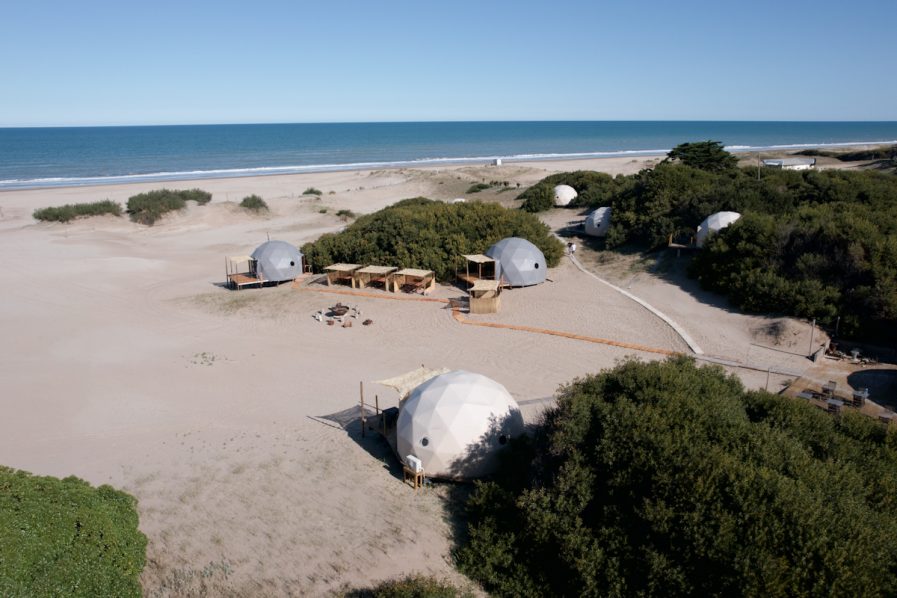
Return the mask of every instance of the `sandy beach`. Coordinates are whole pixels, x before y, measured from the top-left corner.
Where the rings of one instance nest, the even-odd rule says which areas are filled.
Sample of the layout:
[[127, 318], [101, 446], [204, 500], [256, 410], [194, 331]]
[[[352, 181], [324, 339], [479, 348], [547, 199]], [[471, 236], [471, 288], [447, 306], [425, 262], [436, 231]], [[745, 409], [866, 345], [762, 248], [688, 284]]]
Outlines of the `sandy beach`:
[[[375, 438], [360, 438], [358, 426], [344, 430], [319, 418], [357, 405], [360, 383], [385, 406], [397, 404], [396, 392], [374, 383], [422, 365], [480, 372], [505, 385], [533, 422], [560, 384], [611, 366], [629, 356], [658, 360], [662, 355], [554, 336], [460, 325], [441, 304], [359, 297], [349, 300], [375, 323], [346, 329], [319, 324], [311, 315], [338, 300], [334, 296], [287, 286], [234, 292], [222, 288], [225, 255], [247, 254], [269, 237], [299, 245], [347, 225], [335, 212], [344, 208], [363, 215], [408, 197], [481, 199], [516, 206], [517, 185], [528, 186], [552, 172], [584, 169], [627, 175], [659, 161], [657, 157], [342, 172], [0, 192], [0, 247], [6, 281], [0, 315], [5, 341], [0, 347], [3, 417], [0, 421], [0, 463], [44, 475], [76, 475], [95, 484], [109, 483], [138, 497], [142, 530], [149, 539], [147, 565], [142, 578], [146, 595], [318, 595], [411, 572], [432, 573], [463, 582], [451, 567], [452, 521], [444, 507], [451, 488], [439, 486], [416, 493], [403, 484], [385, 444]], [[688, 281], [674, 255], [652, 264], [632, 258], [604, 259], [585, 246], [577, 255], [585, 268], [651, 304], [682, 326], [708, 355], [752, 365], [753, 369], [729, 368], [752, 388], [767, 385], [767, 366], [802, 374], [809, 366], [810, 329], [807, 323], [743, 315]], [[687, 344], [666, 322], [564, 259], [543, 286], [505, 292], [501, 312], [483, 319], [689, 353]], [[37, 223], [30, 215], [38, 207], [108, 199], [125, 203], [130, 195], [160, 187], [205, 189], [214, 195], [211, 203], [168, 216], [151, 228], [121, 218], [101, 217], [61, 224]], [[510, 191], [464, 195], [467, 187], [483, 180], [509, 181]], [[270, 215], [252, 215], [237, 203], [254, 192], [271, 205]], [[543, 217], [555, 230], [582, 216], [576, 210], [554, 210]], [[436, 296], [460, 296], [458, 288], [441, 286]], [[769, 384], [774, 391], [790, 376], [773, 374]], [[767, 330], [777, 321], [783, 333], [772, 339]], [[322, 196], [301, 195], [308, 186], [322, 190]]]

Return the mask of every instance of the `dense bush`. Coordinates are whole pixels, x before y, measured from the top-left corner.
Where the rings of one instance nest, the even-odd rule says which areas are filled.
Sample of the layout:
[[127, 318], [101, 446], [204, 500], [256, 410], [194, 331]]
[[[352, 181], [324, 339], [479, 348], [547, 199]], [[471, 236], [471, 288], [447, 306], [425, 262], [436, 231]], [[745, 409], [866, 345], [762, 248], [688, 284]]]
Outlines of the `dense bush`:
[[109, 214], [115, 216], [121, 216], [122, 210], [120, 203], [107, 200], [88, 203], [68, 204], [61, 206], [49, 207], [37, 209], [33, 213], [34, 218], [41, 221], [45, 221], [68, 222], [77, 218]]
[[466, 191], [467, 194], [471, 194], [480, 192], [489, 189], [490, 185], [486, 183], [475, 183], [470, 186]]
[[678, 162], [691, 167], [712, 172], [719, 172], [732, 169], [737, 165], [738, 159], [733, 155], [726, 151], [722, 143], [718, 141], [707, 141], [682, 143], [673, 148], [667, 155], [667, 160]]
[[805, 403], [763, 392], [746, 392], [737, 380], [716, 367], [697, 368], [687, 357], [652, 363], [627, 362], [609, 372], [578, 380], [560, 390], [557, 406], [546, 413], [543, 424], [530, 441], [514, 443], [502, 478], [479, 485], [469, 501], [470, 535], [455, 555], [460, 567], [497, 596], [885, 596], [897, 594], [897, 434], [865, 416], [850, 412], [837, 419]]
[[127, 210], [132, 221], [143, 224], [152, 225], [167, 212], [183, 209], [188, 201], [194, 201], [203, 206], [211, 200], [212, 194], [199, 189], [177, 190], [162, 189], [143, 193], [130, 197], [127, 204]]
[[246, 209], [257, 212], [270, 210], [267, 204], [260, 196], [254, 194], [244, 198], [239, 205]]
[[530, 202], [552, 203], [551, 194], [554, 185], [564, 183], [575, 187], [588, 205], [611, 205], [613, 217], [605, 242], [610, 249], [629, 244], [649, 249], [666, 247], [670, 236], [688, 240], [706, 216], [726, 209], [744, 214], [744, 219], [712, 238], [695, 258], [690, 271], [707, 288], [726, 294], [737, 306], [751, 311], [780, 312], [816, 319], [831, 326], [840, 317], [840, 332], [870, 338], [889, 339], [897, 333], [897, 177], [879, 172], [832, 170], [791, 171], [766, 168], [758, 181], [755, 169], [733, 169], [715, 172], [667, 162], [632, 176], [611, 178], [600, 173], [564, 173], [548, 177], [524, 193], [525, 210]]
[[441, 280], [450, 279], [463, 264], [462, 254], [481, 253], [502, 238], [513, 236], [526, 238], [542, 249], [549, 267], [557, 265], [563, 253], [563, 246], [536, 217], [516, 210], [510, 210], [495, 204], [476, 202], [450, 204], [422, 198], [407, 199], [370, 215], [362, 216], [340, 233], [326, 234], [316, 241], [303, 246], [302, 251], [315, 272], [320, 272], [327, 265], [337, 262], [392, 265], [433, 270]]
[[303, 195], [315, 195], [320, 196], [322, 195], [322, 191], [314, 187], [308, 187], [307, 189], [303, 191]]
[[470, 592], [461, 590], [448, 582], [418, 574], [385, 581], [370, 589], [355, 590], [346, 594], [347, 598], [466, 598], [472, 596]]
[[517, 199], [523, 200], [521, 208], [529, 212], [540, 212], [554, 207], [554, 187], [558, 185], [568, 185], [577, 191], [577, 197], [567, 207], [573, 208], [591, 206], [598, 207], [610, 204], [611, 199], [629, 185], [629, 179], [623, 176], [613, 177], [604, 173], [589, 171], [575, 171], [566, 173], [559, 173], [548, 176], [518, 195]]
[[74, 476], [63, 479], [36, 476], [0, 466], [0, 596], [141, 596], [139, 577], [145, 562], [146, 537], [138, 530], [138, 515], [134, 498], [107, 485], [95, 488]]

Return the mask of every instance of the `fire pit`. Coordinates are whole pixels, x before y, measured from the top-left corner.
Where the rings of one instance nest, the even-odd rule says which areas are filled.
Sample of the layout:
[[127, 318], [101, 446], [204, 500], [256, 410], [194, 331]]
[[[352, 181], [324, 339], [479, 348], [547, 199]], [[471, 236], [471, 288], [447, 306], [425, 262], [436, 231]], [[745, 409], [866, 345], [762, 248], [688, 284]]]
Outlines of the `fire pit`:
[[347, 314], [350, 310], [349, 306], [343, 305], [341, 303], [337, 303], [336, 305], [330, 308], [330, 315], [332, 316], [341, 317]]

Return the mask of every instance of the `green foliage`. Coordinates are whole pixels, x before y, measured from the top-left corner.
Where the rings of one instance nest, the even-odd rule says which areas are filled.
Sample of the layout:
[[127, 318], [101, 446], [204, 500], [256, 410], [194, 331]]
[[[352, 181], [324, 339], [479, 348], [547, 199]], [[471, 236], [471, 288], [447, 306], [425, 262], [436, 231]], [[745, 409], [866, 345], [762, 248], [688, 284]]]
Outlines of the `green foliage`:
[[382, 582], [373, 588], [369, 589], [351, 591], [345, 595], [350, 598], [467, 598], [473, 596], [470, 592], [461, 590], [447, 581], [442, 580], [432, 577], [416, 574]]
[[676, 146], [667, 154], [667, 160], [680, 162], [685, 165], [712, 172], [718, 172], [733, 169], [737, 164], [737, 158], [725, 150], [721, 142], [708, 140], [700, 142], [688, 142]]
[[468, 542], [455, 552], [459, 567], [497, 596], [885, 596], [897, 593], [897, 570], [893, 562], [897, 541], [897, 434], [863, 415], [847, 413], [838, 420], [805, 403], [763, 392], [746, 392], [738, 381], [717, 367], [696, 367], [692, 360], [682, 357], [654, 363], [627, 362], [611, 371], [577, 380], [560, 390], [557, 406], [547, 412], [532, 441], [511, 446], [509, 475], [479, 485], [469, 501], [470, 531]]
[[127, 210], [132, 221], [142, 224], [152, 225], [167, 212], [184, 209], [187, 201], [194, 201], [201, 205], [208, 203], [212, 197], [211, 193], [199, 189], [177, 190], [162, 189], [143, 193], [130, 197], [127, 204]]
[[108, 214], [115, 216], [121, 216], [122, 209], [119, 203], [108, 200], [94, 202], [74, 204], [68, 204], [61, 206], [41, 208], [34, 211], [33, 216], [36, 220], [45, 221], [68, 222], [77, 218], [94, 216]]
[[269, 208], [267, 204], [260, 196], [254, 194], [243, 198], [240, 204], [240, 206], [246, 209], [257, 212], [264, 211], [269, 211]]
[[106, 485], [95, 488], [75, 477], [61, 479], [35, 476], [0, 466], [0, 596], [141, 596], [139, 577], [145, 563], [146, 538], [138, 529], [138, 516], [134, 497]]
[[533, 216], [516, 210], [509, 210], [496, 204], [476, 202], [450, 204], [422, 198], [405, 200], [372, 214], [362, 216], [340, 233], [326, 234], [314, 242], [305, 244], [301, 249], [314, 271], [319, 272], [327, 265], [338, 262], [366, 264], [382, 264], [433, 270], [441, 280], [450, 279], [463, 264], [461, 255], [482, 252], [503, 238], [513, 236], [526, 238], [537, 246], [544, 254], [549, 267], [557, 265], [563, 253], [563, 244], [550, 233], [548, 227]]
[[609, 205], [613, 197], [630, 185], [628, 178], [622, 176], [612, 177], [608, 174], [591, 171], [575, 171], [566, 173], [559, 173], [548, 176], [518, 195], [517, 199], [523, 200], [522, 209], [529, 212], [541, 212], [554, 207], [554, 187], [558, 185], [568, 185], [577, 191], [577, 197], [565, 207], [571, 208], [590, 207], [597, 207]]
[[308, 187], [307, 189], [303, 191], [303, 195], [313, 195], [320, 196], [322, 195], [322, 191], [314, 187]]
[[255, 212], [268, 211], [268, 205], [266, 201], [257, 195], [253, 194], [243, 198], [244, 199], [240, 203], [240, 207]]
[[471, 194], [480, 192], [488, 189], [492, 186], [485, 183], [477, 183], [472, 185], [467, 189], [466, 193]]
[[779, 312], [816, 319], [831, 326], [840, 315], [842, 334], [890, 340], [897, 332], [897, 178], [879, 172], [833, 170], [811, 171], [765, 170], [759, 181], [754, 168], [713, 172], [667, 161], [635, 175], [612, 178], [601, 173], [573, 172], [549, 176], [522, 194], [524, 210], [537, 211], [553, 206], [553, 186], [570, 183], [581, 195], [576, 199], [588, 205], [611, 205], [612, 220], [605, 242], [609, 249], [631, 244], [651, 249], [666, 247], [670, 236], [690, 238], [706, 216], [719, 211], [734, 211], [744, 214], [743, 219], [711, 238], [696, 256], [690, 271], [706, 288], [726, 294], [740, 308], [752, 311]]
[[336, 216], [340, 218], [344, 221], [348, 221], [348, 220], [357, 218], [357, 214], [352, 211], [353, 210], [347, 209], [341, 209], [336, 212]]

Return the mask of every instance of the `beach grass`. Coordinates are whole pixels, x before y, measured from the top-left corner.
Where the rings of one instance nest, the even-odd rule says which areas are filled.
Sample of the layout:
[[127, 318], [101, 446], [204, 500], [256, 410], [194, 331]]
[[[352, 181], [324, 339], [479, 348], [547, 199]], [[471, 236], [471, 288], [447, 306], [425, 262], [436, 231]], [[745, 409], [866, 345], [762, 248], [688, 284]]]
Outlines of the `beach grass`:
[[33, 212], [33, 217], [37, 220], [41, 221], [60, 222], [69, 222], [75, 219], [80, 218], [110, 214], [114, 216], [121, 216], [122, 212], [122, 208], [119, 203], [108, 200], [94, 202], [74, 204], [66, 204], [62, 206], [47, 207], [38, 209]]
[[240, 203], [240, 207], [256, 212], [269, 211], [269, 207], [265, 201], [259, 196], [254, 194], [244, 198]]
[[132, 221], [142, 224], [152, 225], [166, 213], [171, 211], [180, 210], [186, 207], [186, 201], [194, 201], [201, 205], [208, 203], [211, 199], [211, 193], [199, 189], [179, 190], [160, 189], [135, 195], [129, 198], [127, 205], [127, 210]]

